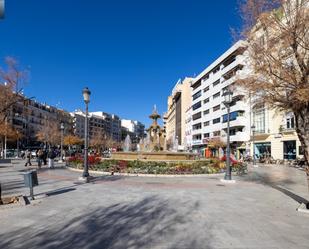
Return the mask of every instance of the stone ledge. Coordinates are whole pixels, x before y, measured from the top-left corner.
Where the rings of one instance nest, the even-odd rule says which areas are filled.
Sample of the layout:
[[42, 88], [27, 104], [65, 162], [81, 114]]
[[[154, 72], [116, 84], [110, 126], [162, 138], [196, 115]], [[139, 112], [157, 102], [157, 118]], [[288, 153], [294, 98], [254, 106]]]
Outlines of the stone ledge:
[[[198, 177], [220, 177], [225, 173], [209, 174], [193, 174], [175, 175], [157, 174], [139, 174], [127, 173], [123, 173], [113, 172], [115, 173], [101, 171], [97, 171], [89, 170], [89, 173], [93, 174], [102, 175], [113, 176], [111, 175], [118, 176], [123, 176], [138, 177], [136, 176], [143, 177], [164, 177], [168, 178], [179, 177], [193, 177], [191, 178]], [[78, 169], [66, 166], [68, 167], [65, 167], [69, 170], [77, 172], [83, 172], [83, 170]]]

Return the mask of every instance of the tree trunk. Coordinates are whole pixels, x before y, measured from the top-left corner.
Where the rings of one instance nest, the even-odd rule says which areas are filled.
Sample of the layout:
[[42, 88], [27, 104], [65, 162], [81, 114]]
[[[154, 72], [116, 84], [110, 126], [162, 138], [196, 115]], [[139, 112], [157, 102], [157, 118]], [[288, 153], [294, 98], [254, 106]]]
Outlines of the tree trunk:
[[294, 111], [295, 118], [296, 124], [296, 131], [302, 146], [305, 160], [307, 165], [306, 170], [307, 179], [308, 185], [308, 192], [309, 190], [309, 104], [308, 107], [300, 111], [296, 112]]

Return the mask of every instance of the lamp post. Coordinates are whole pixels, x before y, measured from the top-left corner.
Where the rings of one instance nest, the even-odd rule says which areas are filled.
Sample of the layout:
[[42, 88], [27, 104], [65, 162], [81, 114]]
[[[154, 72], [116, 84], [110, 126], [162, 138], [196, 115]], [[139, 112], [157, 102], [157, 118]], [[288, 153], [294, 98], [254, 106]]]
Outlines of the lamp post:
[[84, 146], [84, 170], [82, 176], [87, 182], [88, 180], [89, 175], [88, 168], [88, 105], [90, 101], [90, 97], [91, 93], [87, 86], [85, 87], [82, 92], [84, 100], [86, 106], [85, 111], [85, 127]]
[[61, 133], [61, 146], [60, 151], [61, 149], [60, 154], [60, 162], [63, 162], [63, 142], [64, 128], [64, 124], [62, 121], [60, 125]]
[[232, 98], [233, 92], [228, 89], [223, 93], [224, 99], [224, 104], [227, 108], [227, 139], [226, 158], [226, 171], [224, 179], [228, 181], [231, 181], [231, 174], [230, 155], [230, 106], [232, 102]]
[[252, 154], [253, 158], [253, 166], [256, 167], [257, 167], [256, 163], [255, 150], [255, 145], [254, 147], [255, 139], [255, 128], [256, 128], [254, 124], [251, 126], [252, 132], [252, 138], [253, 150]]

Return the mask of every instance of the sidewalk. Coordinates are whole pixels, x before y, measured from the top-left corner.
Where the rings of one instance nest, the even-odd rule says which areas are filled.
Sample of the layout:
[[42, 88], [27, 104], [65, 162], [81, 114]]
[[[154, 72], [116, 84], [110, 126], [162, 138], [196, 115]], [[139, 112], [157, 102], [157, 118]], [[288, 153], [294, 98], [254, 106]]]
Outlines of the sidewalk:
[[2, 188], [2, 197], [8, 196], [29, 195], [29, 188], [25, 186], [23, 173], [32, 170], [37, 170], [39, 186], [34, 187], [34, 195], [41, 195], [46, 193], [50, 191], [54, 191], [58, 189], [64, 188], [72, 185], [72, 183], [78, 179], [78, 175], [67, 171], [65, 167], [64, 163], [55, 163], [55, 169], [50, 169], [46, 166], [42, 166], [39, 170], [35, 161], [33, 164], [34, 165], [25, 167], [23, 160], [13, 160], [12, 164], [0, 164], [0, 181]]
[[[105, 248], [120, 249], [134, 248], [165, 249], [211, 249], [308, 249], [309, 215], [296, 212], [299, 202], [309, 200], [305, 173], [299, 170], [283, 166], [262, 167], [249, 169], [249, 175], [242, 177], [235, 177], [236, 184], [224, 184], [220, 182], [221, 176], [166, 178], [103, 176], [95, 178], [91, 183], [79, 185], [74, 183], [80, 174], [59, 167], [54, 170], [43, 169], [39, 174], [39, 186], [35, 188], [35, 194], [53, 190], [50, 196], [42, 199], [38, 202], [24, 207], [0, 210], [0, 249], [17, 249], [21, 248], [42, 249], [70, 248], [97, 249]], [[6, 186], [10, 185], [4, 174], [12, 180], [21, 180], [20, 170], [24, 170], [23, 165], [14, 165], [14, 168], [0, 168], [0, 179], [6, 181]], [[5, 193], [29, 192], [20, 185], [13, 184], [12, 190], [6, 189]]]

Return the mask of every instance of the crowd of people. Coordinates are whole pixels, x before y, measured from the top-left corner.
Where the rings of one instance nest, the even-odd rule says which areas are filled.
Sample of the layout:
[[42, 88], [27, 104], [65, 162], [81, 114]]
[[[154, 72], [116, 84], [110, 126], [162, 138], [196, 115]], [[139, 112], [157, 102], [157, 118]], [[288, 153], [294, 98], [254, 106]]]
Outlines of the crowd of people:
[[39, 168], [41, 168], [43, 164], [46, 165], [48, 160], [48, 167], [50, 168], [54, 168], [54, 159], [58, 156], [59, 152], [52, 148], [48, 149], [50, 150], [43, 149], [39, 149], [35, 151], [35, 155], [30, 151], [32, 150], [25, 150], [27, 151], [21, 153], [21, 157], [26, 160], [25, 163], [25, 167], [30, 166], [32, 166], [32, 162], [31, 161], [32, 159], [36, 159], [38, 167]]

